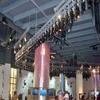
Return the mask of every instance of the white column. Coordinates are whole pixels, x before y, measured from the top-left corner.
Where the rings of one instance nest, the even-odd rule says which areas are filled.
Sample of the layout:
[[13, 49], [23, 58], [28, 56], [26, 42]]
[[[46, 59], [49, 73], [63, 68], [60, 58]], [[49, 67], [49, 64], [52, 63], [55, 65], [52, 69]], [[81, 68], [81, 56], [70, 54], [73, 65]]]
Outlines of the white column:
[[9, 100], [9, 96], [10, 82], [10, 69], [11, 71], [10, 66], [12, 65], [8, 64], [5, 64], [3, 67], [3, 82], [2, 80], [3, 85], [3, 89], [2, 93], [4, 93], [2, 95], [5, 100]]
[[60, 73], [60, 89], [61, 91], [65, 91], [65, 75], [62, 73]]
[[49, 88], [52, 88], [56, 89], [56, 81], [55, 77], [52, 77], [49, 81]]
[[88, 4], [87, 0], [85, 0], [86, 11], [88, 8]]
[[78, 70], [77, 69], [76, 76], [76, 100], [79, 100], [79, 94], [83, 94], [83, 76], [82, 71]]
[[60, 89], [60, 78], [56, 76], [55, 78], [56, 84], [56, 88], [55, 86], [57, 93]]
[[10, 64], [7, 64], [0, 66], [0, 97], [1, 95], [3, 99], [8, 100], [9, 100], [9, 90], [10, 86], [9, 88], [10, 84]]
[[2, 68], [3, 68], [1, 64], [0, 66], [0, 96], [2, 96]]
[[82, 9], [81, 8], [81, 3], [82, 1], [81, 0], [77, 0], [78, 5], [80, 9], [80, 13]]

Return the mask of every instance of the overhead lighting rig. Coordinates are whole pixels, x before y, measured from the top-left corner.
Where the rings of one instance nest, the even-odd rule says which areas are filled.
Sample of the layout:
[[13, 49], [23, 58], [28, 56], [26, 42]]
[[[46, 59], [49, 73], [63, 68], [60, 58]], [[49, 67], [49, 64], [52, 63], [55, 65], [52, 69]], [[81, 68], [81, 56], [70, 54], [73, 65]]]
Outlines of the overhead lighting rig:
[[[68, 21], [70, 21], [69, 18], [70, 15], [67, 13], [69, 13], [71, 8], [75, 8], [74, 7], [75, 4], [71, 5], [69, 5], [69, 1], [71, 0], [66, 0], [62, 7], [60, 8], [59, 9], [55, 14], [42, 28], [28, 41], [21, 49], [21, 50], [18, 51], [16, 55], [16, 60], [20, 58], [18, 57], [20, 57], [24, 54], [27, 53], [27, 49], [30, 48], [39, 46], [40, 44], [44, 42], [53, 38], [53, 40], [56, 36], [56, 39], [60, 40], [62, 43], [65, 43], [66, 39], [65, 40], [66, 36], [66, 31], [67, 33], [70, 27], [68, 27], [70, 22]], [[65, 8], [67, 7], [70, 9]], [[74, 1], [73, 3], [75, 3]], [[63, 41], [65, 42], [62, 42]], [[22, 53], [23, 51], [23, 54]]]

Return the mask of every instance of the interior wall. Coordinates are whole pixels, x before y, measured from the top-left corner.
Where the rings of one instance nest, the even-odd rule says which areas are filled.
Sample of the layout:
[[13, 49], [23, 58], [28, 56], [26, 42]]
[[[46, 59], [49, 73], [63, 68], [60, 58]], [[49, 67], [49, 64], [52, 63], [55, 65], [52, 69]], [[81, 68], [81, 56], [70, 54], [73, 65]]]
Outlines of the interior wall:
[[[33, 78], [33, 73], [31, 72], [26, 71], [22, 70], [21, 73], [21, 75], [19, 75], [17, 86], [17, 90], [18, 94], [22, 93], [23, 94], [23, 98], [28, 95], [28, 90], [29, 88], [34, 86], [33, 80], [34, 76]], [[75, 96], [76, 92], [76, 88], [75, 90], [76, 86], [76, 81], [75, 80], [77, 79], [73, 78], [69, 78], [65, 77], [65, 90], [67, 91], [72, 95], [73, 95], [74, 98]], [[87, 93], [88, 95], [88, 92], [91, 92], [89, 91], [94, 90], [94, 83], [92, 78], [86, 79], [88, 80], [84, 79], [83, 81], [83, 85], [84, 93]], [[56, 91], [60, 90], [60, 81], [59, 77], [52, 77], [50, 80], [49, 84], [49, 88], [53, 88], [57, 90]], [[98, 90], [100, 90], [100, 84], [98, 84]], [[99, 79], [100, 81], [100, 78]], [[25, 83], [27, 84], [24, 84]]]
[[[84, 89], [84, 93], [88, 94], [89, 92], [94, 91], [95, 87], [94, 86], [94, 79], [95, 78], [91, 77], [88, 79], [84, 79], [83, 84], [84, 84], [84, 88], [82, 89]], [[96, 81], [97, 90], [99, 90], [100, 92], [100, 75], [97, 75], [96, 79], [97, 83]]]
[[33, 87], [33, 73], [31, 72], [27, 72], [29, 71], [22, 70], [20, 74], [19, 73], [18, 78], [17, 83], [18, 81], [17, 86], [17, 91], [18, 95], [21, 94], [23, 95], [23, 100], [25, 100], [25, 96], [29, 95], [28, 94], [28, 89], [31, 87]]

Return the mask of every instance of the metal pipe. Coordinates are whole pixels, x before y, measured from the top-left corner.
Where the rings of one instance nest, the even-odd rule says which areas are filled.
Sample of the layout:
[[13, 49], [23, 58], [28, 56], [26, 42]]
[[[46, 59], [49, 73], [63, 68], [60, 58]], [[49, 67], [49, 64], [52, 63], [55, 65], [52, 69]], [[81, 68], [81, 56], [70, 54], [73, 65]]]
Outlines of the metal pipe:
[[31, 1], [41, 12], [46, 18], [48, 21], [48, 16], [46, 15], [44, 11], [43, 12], [39, 6], [38, 6], [34, 0], [31, 0]]

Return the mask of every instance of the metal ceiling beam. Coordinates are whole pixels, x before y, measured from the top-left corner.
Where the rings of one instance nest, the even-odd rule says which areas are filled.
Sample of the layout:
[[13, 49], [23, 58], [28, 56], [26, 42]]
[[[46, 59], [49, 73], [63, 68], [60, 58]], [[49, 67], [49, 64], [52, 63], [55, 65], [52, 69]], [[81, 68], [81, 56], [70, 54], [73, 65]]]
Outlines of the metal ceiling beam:
[[[94, 45], [98, 43], [97, 40], [94, 39], [94, 40], [93, 39], [86, 40], [81, 42], [77, 42], [75, 43], [73, 41], [72, 46], [69, 45], [69, 46], [63, 45], [63, 48], [67, 49], [67, 48], [72, 48], [72, 46], [75, 48], [75, 47], [79, 47], [82, 46], [82, 47], [88, 45], [88, 46]], [[59, 48], [59, 45], [56, 44], [56, 45], [55, 44], [53, 45], [53, 42], [49, 42], [50, 45], [51, 45], [51, 48], [55, 47], [54, 48]], [[53, 45], [53, 46], [52, 45]]]
[[[74, 39], [68, 39], [66, 38], [67, 41], [66, 42], [68, 41], [69, 42], [72, 44], [70, 46], [70, 43], [68, 47], [67, 45], [67, 48], [74, 47], [75, 49], [75, 46], [80, 46], [84, 41], [86, 45], [87, 44], [86, 41], [89, 42], [90, 41], [95, 41], [97, 44], [97, 41], [98, 43], [97, 38], [95, 33], [91, 34], [88, 34], [83, 36], [72, 38]], [[55, 44], [53, 44], [53, 42], [49, 42], [52, 47], [54, 45], [55, 48]], [[62, 44], [58, 44], [59, 48]], [[62, 48], [64, 45], [63, 43], [63, 45]], [[58, 42], [59, 42], [59, 41], [58, 40]], [[93, 43], [94, 42], [92, 42], [92, 43]], [[57, 47], [57, 44], [56, 45]], [[83, 43], [83, 45], [84, 45], [84, 44]], [[90, 43], [90, 45], [91, 45], [91, 44]], [[65, 47], [66, 47], [66, 46], [65, 45]]]
[[73, 25], [72, 29], [72, 33], [74, 31], [85, 29], [86, 29], [90, 27], [94, 27], [92, 22], [88, 22], [86, 23], [75, 25]]
[[[14, 21], [17, 21], [32, 15], [36, 14], [36, 9], [32, 9], [30, 10], [25, 12], [18, 15], [14, 16]], [[58, 1], [55, 0], [51, 1], [45, 4], [40, 6], [41, 10], [43, 11], [50, 8], [55, 7], [58, 3], [59, 1]], [[38, 9], [37, 13], [41, 12], [39, 11]]]
[[14, 9], [18, 7], [19, 6], [23, 5], [25, 3], [29, 2], [29, 0], [15, 0], [17, 1], [13, 3], [3, 9], [2, 12], [2, 13], [6, 14], [5, 13], [9, 12]]
[[78, 31], [73, 33], [71, 32], [67, 34], [66, 35], [67, 39], [69, 39], [82, 36], [90, 34], [96, 34], [95, 31], [95, 29], [93, 28], [89, 28], [85, 29], [80, 31], [82, 32]]
[[78, 61], [79, 64], [86, 64], [93, 65], [97, 65], [98, 66], [99, 65], [100, 67], [100, 63], [92, 62], [82, 61]]
[[[89, 47], [93, 44], [87, 43], [89, 44], [79, 45], [75, 45], [77, 46], [73, 45], [72, 47], [64, 47], [62, 46], [63, 49], [61, 50], [60, 46], [53, 46], [50, 48], [57, 48], [53, 50], [62, 51], [67, 51], [76, 50], [82, 48], [80, 49], [84, 48], [93, 49]], [[74, 49], [73, 50], [73, 48], [74, 48]]]
[[80, 49], [82, 50], [75, 52], [61, 52], [63, 53], [59, 52], [63, 55], [61, 56], [65, 56], [63, 57], [67, 56], [70, 57], [68, 56], [72, 57], [73, 53], [77, 53], [75, 54], [81, 57], [82, 55], [82, 57], [87, 56], [87, 58], [90, 54], [90, 56], [95, 55], [97, 55], [99, 53], [100, 53], [100, 52], [96, 52], [90, 50], [86, 50], [82, 49], [84, 50]]
[[67, 39], [66, 37], [67, 42], [68, 40], [71, 44], [74, 43], [81, 42], [86, 40], [93, 39], [93, 40], [96, 39], [97, 41], [97, 37], [95, 32], [94, 34], [88, 34], [83, 36], [72, 38], [74, 39]]
[[[90, 48], [86, 47], [80, 48], [82, 47], [78, 48], [75, 48], [75, 52], [72, 48], [68, 50], [66, 50], [62, 49], [64, 50], [59, 50], [59, 53], [63, 55], [71, 54], [75, 53], [79, 53], [78, 54], [81, 52], [81, 53], [84, 52], [91, 52], [93, 51], [88, 49]], [[57, 51], [58, 51], [58, 50], [57, 49]]]
[[21, 34], [25, 31], [24, 30], [14, 24], [13, 21], [8, 18], [4, 15], [5, 14], [0, 13], [0, 20], [2, 23], [2, 17], [6, 17], [7, 22], [9, 23], [7, 25], [18, 32], [20, 34]]
[[[23, 25], [22, 28], [25, 29], [30, 26], [31, 27], [36, 27], [36, 21], [34, 20], [35, 21], [28, 22]], [[47, 18], [46, 20], [45, 17], [41, 17], [43, 18], [39, 18], [37, 23], [37, 27], [39, 25], [47, 22]], [[53, 15], [49, 15], [48, 18], [50, 19], [52, 16]]]
[[44, 11], [42, 10], [41, 9], [34, 0], [31, 0], [31, 1], [39, 10], [44, 16], [48, 21], [48, 17]]
[[[97, 59], [99, 58], [100, 60], [100, 57], [95, 57], [92, 55], [97, 55], [99, 53], [100, 55], [100, 52], [93, 53], [93, 52], [88, 51], [84, 52], [86, 51], [82, 51], [75, 54], [78, 56], [78, 60], [81, 60], [79, 61], [84, 60], [92, 58], [96, 58], [94, 59], [98, 58]], [[62, 54], [65, 58], [66, 59], [71, 59], [73, 57], [73, 53], [69, 52], [70, 53], [62, 53]]]
[[[81, 42], [72, 42], [72, 46], [75, 47], [77, 47], [85, 45], [90, 45], [91, 47], [91, 44], [94, 45], [98, 43], [98, 42], [95, 38], [94, 40], [92, 39], [88, 39], [90, 40], [85, 40]], [[54, 44], [54, 43], [50, 41], [46, 42], [51, 45], [51, 47], [52, 49], [54, 45], [54, 47], [58, 46]], [[65, 48], [70, 48], [71, 46], [69, 44], [69, 47], [65, 45], [62, 46]], [[69, 41], [70, 43], [70, 40]]]
[[[30, 46], [31, 49], [31, 45], [35, 44], [35, 41], [36, 41], [36, 37], [40, 37], [43, 34], [43, 32], [45, 32], [47, 28], [48, 29], [49, 26], [51, 26], [54, 23], [54, 19], [53, 18], [55, 18], [56, 14], [55, 14], [55, 16], [53, 16], [53, 18], [50, 20], [50, 22], [48, 21], [47, 24], [45, 24], [45, 26], [41, 28], [41, 30], [38, 31], [37, 34], [28, 41], [27, 45], [24, 46], [16, 55], [16, 59], [20, 58], [23, 54], [22, 54], [23, 51], [26, 51], [24, 53], [27, 52], [26, 50], [27, 50], [28, 46]], [[89, 39], [96, 39], [95, 35], [92, 35], [90, 37], [89, 36], [86, 36], [86, 37], [84, 36], [84, 38], [82, 37], [80, 39], [79, 38], [76, 38], [76, 42], [84, 41]], [[88, 25], [87, 24], [84, 24], [84, 29], [87, 28], [86, 25], [89, 27], [90, 27], [90, 26], [93, 27], [93, 25], [89, 23]], [[63, 12], [64, 8], [66, 8], [66, 4], [61, 8], [61, 10], [60, 9], [58, 13], [60, 12]], [[81, 27], [80, 25], [78, 26], [79, 28], [76, 29], [79, 29]], [[53, 23], [52, 20], [53, 20]], [[76, 28], [76, 27], [73, 27]], [[76, 30], [73, 30], [76, 31]], [[68, 3], [66, 2], [68, 4]], [[47, 25], [49, 25], [47, 26]], [[70, 1], [70, 0], [69, 0]], [[72, 8], [72, 7], [71, 7]], [[50, 22], [51, 22], [51, 23]], [[92, 22], [91, 22], [92, 23]], [[46, 27], [45, 26], [46, 26]], [[83, 27], [82, 27], [83, 28]], [[78, 41], [77, 40], [78, 40]], [[74, 42], [74, 41], [73, 42]]]

